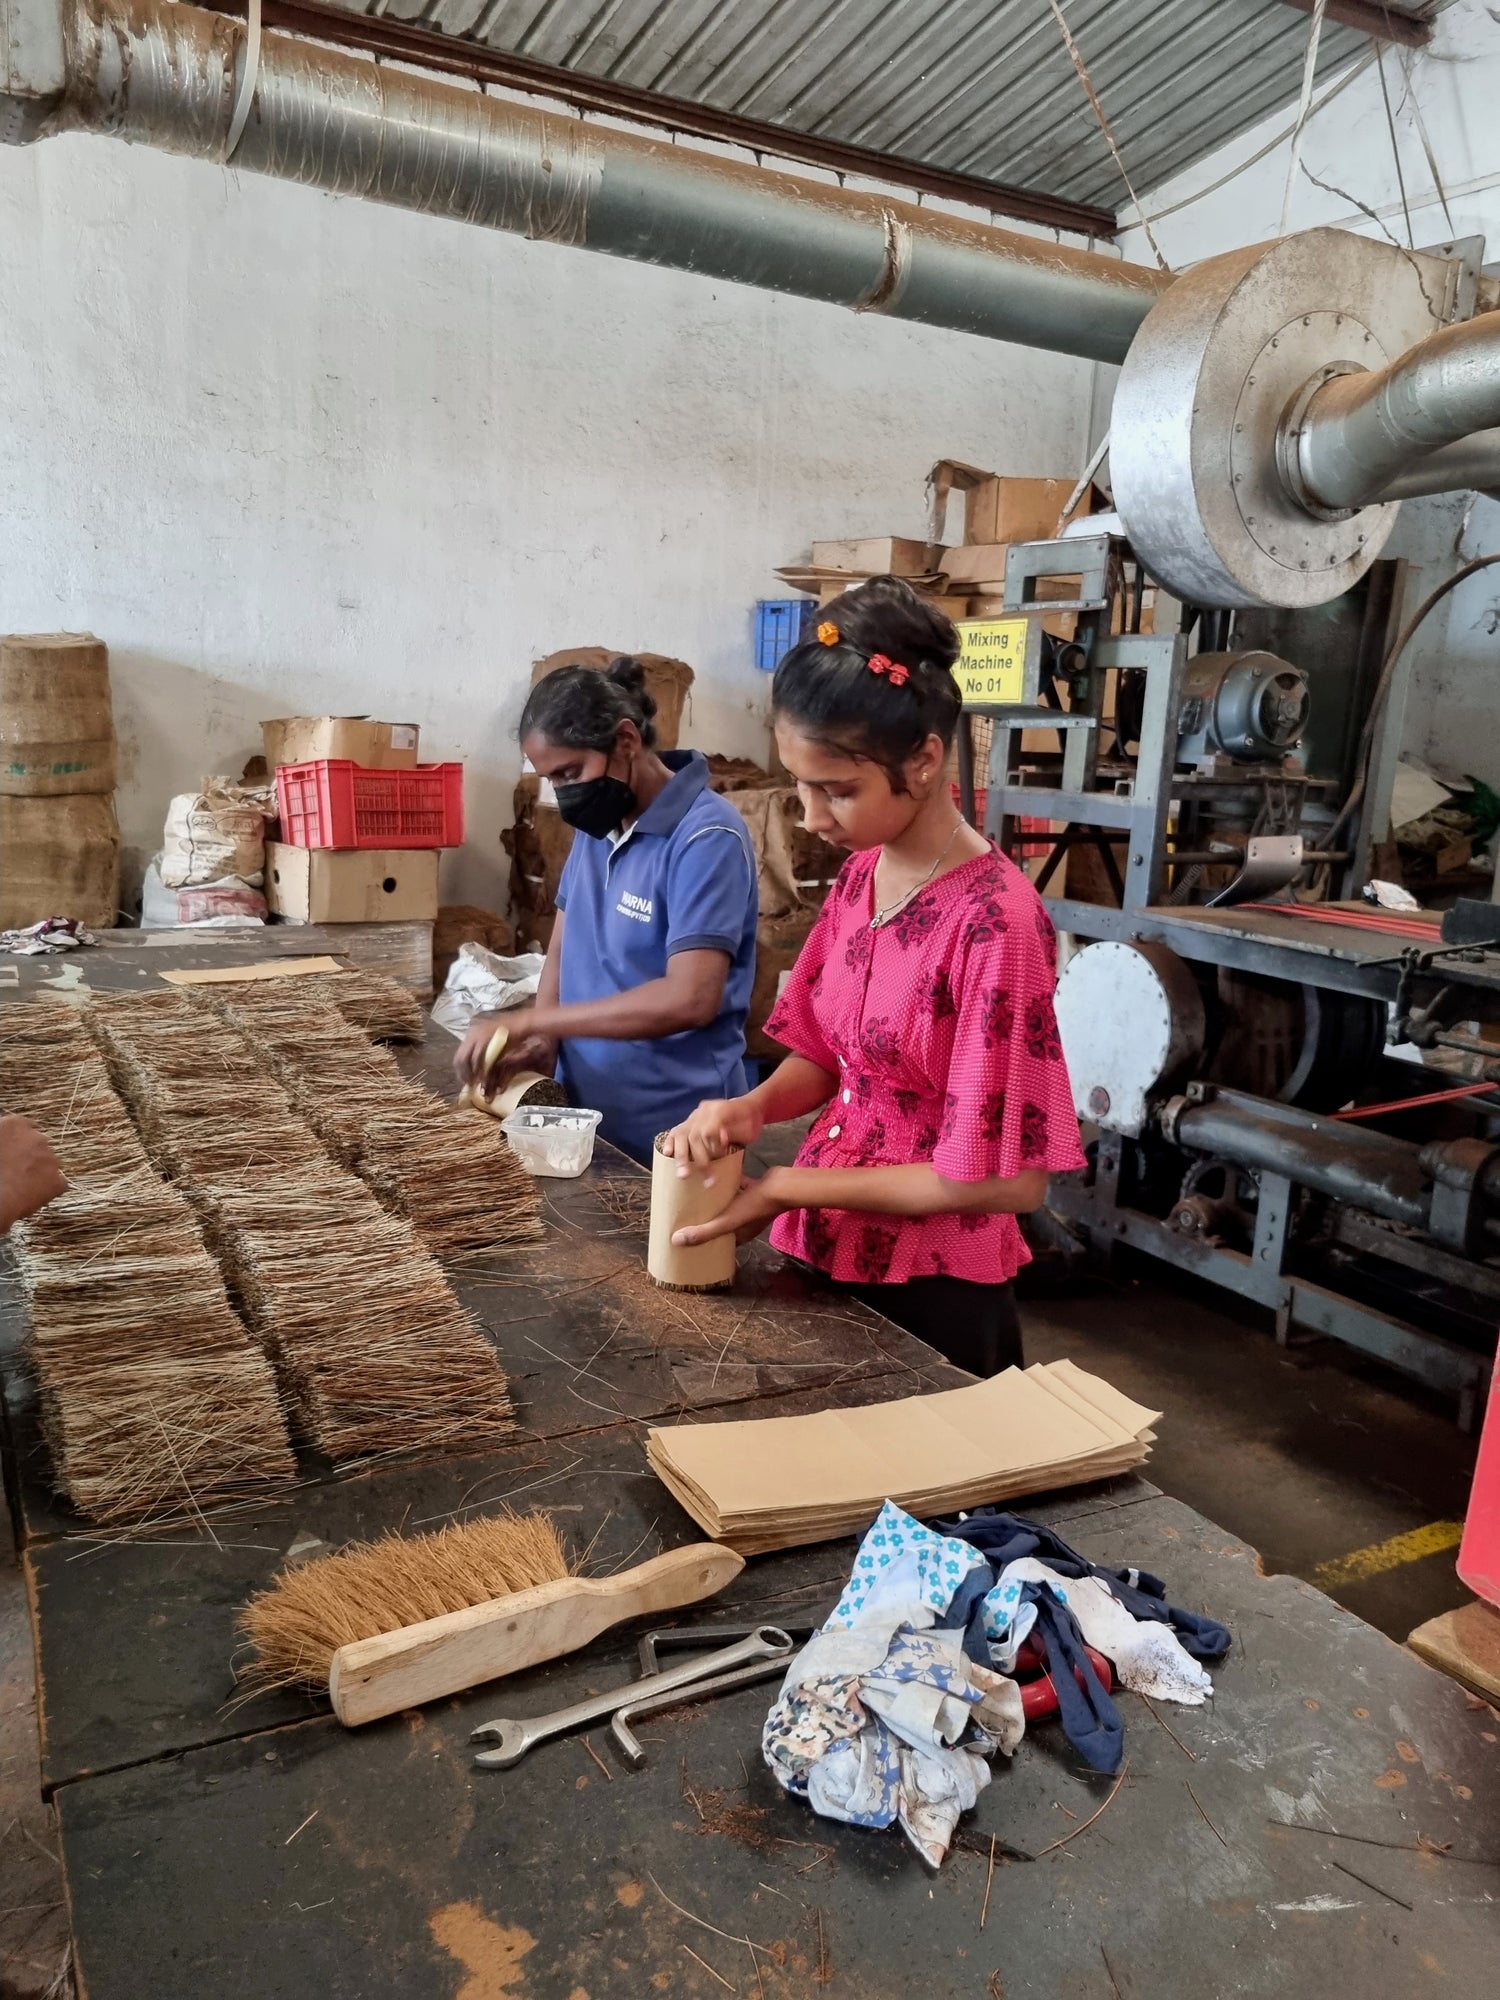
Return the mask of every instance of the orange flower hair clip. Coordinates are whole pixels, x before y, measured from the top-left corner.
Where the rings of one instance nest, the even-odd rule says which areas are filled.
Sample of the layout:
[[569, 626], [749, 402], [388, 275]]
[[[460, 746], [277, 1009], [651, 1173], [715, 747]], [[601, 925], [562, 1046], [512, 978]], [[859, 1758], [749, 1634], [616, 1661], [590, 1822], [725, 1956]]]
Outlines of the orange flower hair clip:
[[838, 626], [830, 621], [824, 621], [817, 626], [816, 636], [819, 642], [826, 647], [831, 647], [836, 645], [840, 642], [841, 636]]
[[878, 676], [888, 677], [892, 685], [898, 687], [904, 686], [909, 678], [909, 669], [902, 663], [894, 662], [887, 656], [881, 653], [874, 653], [868, 660], [869, 670]]

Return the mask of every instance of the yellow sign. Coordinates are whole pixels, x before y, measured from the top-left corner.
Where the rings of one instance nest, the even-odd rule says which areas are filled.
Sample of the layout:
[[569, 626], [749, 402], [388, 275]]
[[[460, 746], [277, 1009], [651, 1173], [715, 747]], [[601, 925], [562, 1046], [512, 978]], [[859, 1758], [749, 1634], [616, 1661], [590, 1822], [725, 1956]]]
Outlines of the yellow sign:
[[1024, 697], [1024, 674], [1031, 621], [1023, 617], [995, 620], [961, 621], [956, 625], [960, 640], [960, 655], [954, 669], [966, 707], [1021, 703]]

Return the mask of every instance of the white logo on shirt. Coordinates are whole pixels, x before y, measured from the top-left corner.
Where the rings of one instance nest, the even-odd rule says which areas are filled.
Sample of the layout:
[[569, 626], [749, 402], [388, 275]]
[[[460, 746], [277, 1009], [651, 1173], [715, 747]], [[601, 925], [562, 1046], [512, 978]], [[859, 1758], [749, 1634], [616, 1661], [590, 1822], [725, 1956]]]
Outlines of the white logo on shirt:
[[621, 898], [616, 907], [618, 913], [644, 923], [650, 923], [653, 915], [653, 904], [651, 899], [639, 896], [629, 892], [622, 892]]

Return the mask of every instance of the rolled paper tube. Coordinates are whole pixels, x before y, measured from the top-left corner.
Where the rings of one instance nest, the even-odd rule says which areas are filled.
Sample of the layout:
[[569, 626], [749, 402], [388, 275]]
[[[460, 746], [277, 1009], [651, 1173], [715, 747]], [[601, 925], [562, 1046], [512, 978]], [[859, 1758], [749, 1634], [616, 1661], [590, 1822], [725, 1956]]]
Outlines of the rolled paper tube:
[[[692, 1167], [686, 1177], [679, 1177], [679, 1161], [661, 1151], [662, 1139], [659, 1135], [653, 1155], [650, 1224], [647, 1265], [649, 1274], [658, 1285], [675, 1289], [707, 1290], [732, 1284], [735, 1274], [737, 1244], [731, 1234], [694, 1247], [674, 1247], [672, 1237], [677, 1230], [713, 1220], [727, 1208], [740, 1188], [744, 1152], [738, 1148], [706, 1170]], [[712, 1175], [712, 1185], [705, 1185], [706, 1175]]]
[[480, 1099], [480, 1107], [498, 1118], [504, 1118], [523, 1104], [561, 1105], [567, 1102], [566, 1092], [556, 1081], [537, 1072], [524, 1071], [518, 1073], [506, 1087], [491, 1099]]
[[490, 1098], [478, 1093], [466, 1085], [461, 1088], [457, 1101], [459, 1105], [498, 1119], [503, 1119], [523, 1104], [560, 1105], [566, 1102], [566, 1093], [556, 1081], [538, 1072], [523, 1071], [518, 1073], [506, 1087]]

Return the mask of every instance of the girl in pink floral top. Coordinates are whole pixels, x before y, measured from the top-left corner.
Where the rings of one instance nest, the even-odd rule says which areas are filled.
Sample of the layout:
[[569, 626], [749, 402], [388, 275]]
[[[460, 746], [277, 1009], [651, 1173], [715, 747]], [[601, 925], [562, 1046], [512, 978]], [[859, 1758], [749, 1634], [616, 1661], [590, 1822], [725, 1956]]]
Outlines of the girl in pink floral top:
[[1015, 1217], [1042, 1204], [1049, 1174], [1082, 1166], [1078, 1129], [1053, 1011], [1056, 944], [1043, 904], [1025, 875], [959, 817], [943, 771], [959, 713], [954, 626], [899, 579], [880, 578], [836, 600], [815, 640], [790, 652], [777, 672], [772, 699], [778, 750], [799, 788], [808, 828], [851, 852], [766, 1027], [792, 1053], [758, 1089], [736, 1100], [706, 1102], [668, 1141], [680, 1161], [705, 1164], [757, 1139], [766, 1125], [820, 1110], [794, 1164], [747, 1183], [718, 1222], [679, 1232], [684, 1245], [733, 1231], [743, 1240], [772, 1224], [773, 1244], [863, 1297], [973, 1373], [989, 1374], [1022, 1358], [1010, 1280], [1029, 1258]]

